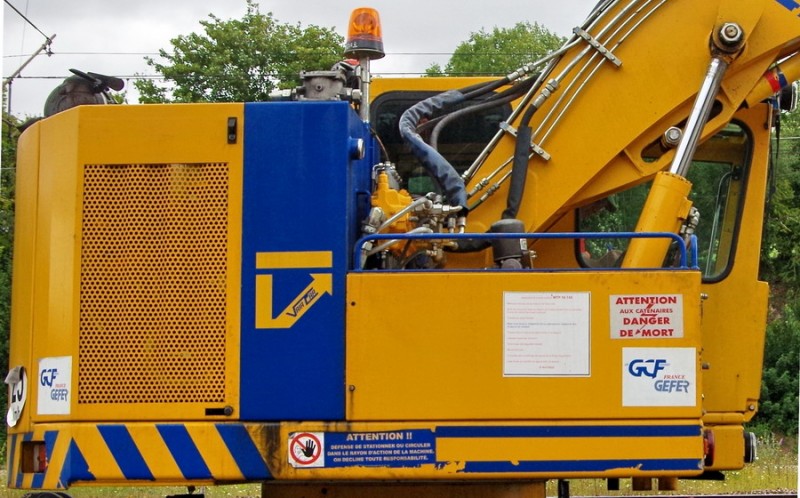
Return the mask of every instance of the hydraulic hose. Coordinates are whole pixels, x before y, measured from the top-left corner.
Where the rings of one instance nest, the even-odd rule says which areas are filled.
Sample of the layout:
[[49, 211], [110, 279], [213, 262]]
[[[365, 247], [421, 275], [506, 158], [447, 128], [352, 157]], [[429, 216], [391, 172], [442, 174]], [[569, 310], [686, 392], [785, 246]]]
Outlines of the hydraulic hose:
[[[469, 106], [450, 113], [430, 121], [426, 125], [431, 124], [435, 125], [429, 140], [430, 145], [438, 150], [438, 142], [439, 136], [444, 128], [453, 121], [467, 115], [509, 103], [516, 99], [529, 90], [536, 78], [535, 76], [516, 85], [481, 102], [475, 103]], [[421, 126], [419, 130], [424, 129]]]
[[517, 216], [524, 192], [528, 168], [532, 130], [530, 126], [530, 122], [537, 108], [535, 105], [530, 105], [524, 113], [517, 131], [511, 178], [509, 190], [507, 198], [507, 206], [502, 215], [502, 219], [513, 219]]
[[442, 188], [449, 204], [455, 206], [460, 206], [465, 214], [468, 210], [465, 184], [453, 166], [435, 149], [426, 143], [416, 130], [418, 124], [423, 118], [427, 118], [447, 107], [460, 103], [464, 101], [464, 95], [457, 91], [449, 91], [421, 101], [404, 112], [399, 121], [399, 130], [402, 137], [409, 146], [412, 152], [429, 172], [437, 181]]
[[436, 122], [428, 141], [431, 146], [438, 150], [438, 145], [439, 137], [444, 128], [456, 120], [471, 114], [503, 105], [515, 100], [518, 96], [509, 96], [502, 99], [497, 99], [489, 100], [460, 109], [444, 116]]
[[491, 92], [505, 85], [509, 84], [511, 80], [508, 75], [504, 77], [490, 82], [482, 86], [471, 91], [469, 91], [463, 94], [465, 100], [474, 99]]
[[[467, 108], [463, 108], [453, 112], [459, 113], [466, 109], [470, 109], [475, 105], [480, 105], [490, 102], [495, 102], [501, 104], [498, 100], [504, 100], [504, 104], [506, 96], [513, 95], [517, 98], [529, 90], [537, 78], [538, 74], [534, 74], [533, 77], [524, 80], [499, 93], [490, 96], [485, 99], [478, 100], [474, 98]], [[417, 131], [421, 133], [439, 124], [444, 119], [448, 118], [452, 113], [446, 113], [423, 123], [418, 126]], [[495, 81], [490, 81], [457, 90], [466, 96], [471, 90], [479, 90], [488, 85], [493, 85], [491, 89], [497, 89], [494, 85]]]

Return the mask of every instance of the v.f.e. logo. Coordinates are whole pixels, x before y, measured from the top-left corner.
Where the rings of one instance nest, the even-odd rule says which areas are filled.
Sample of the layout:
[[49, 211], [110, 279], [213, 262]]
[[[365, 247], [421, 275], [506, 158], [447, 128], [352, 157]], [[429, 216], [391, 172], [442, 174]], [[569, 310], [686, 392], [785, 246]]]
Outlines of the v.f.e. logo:
[[[255, 329], [283, 329], [290, 328], [320, 300], [324, 294], [333, 294], [333, 277], [330, 272], [318, 271], [332, 268], [333, 257], [331, 251], [301, 251], [297, 252], [262, 252], [256, 253], [256, 270], [265, 272], [256, 274], [255, 291]], [[273, 316], [273, 273], [278, 270], [303, 269], [312, 270], [308, 274], [312, 281], [278, 314]]]

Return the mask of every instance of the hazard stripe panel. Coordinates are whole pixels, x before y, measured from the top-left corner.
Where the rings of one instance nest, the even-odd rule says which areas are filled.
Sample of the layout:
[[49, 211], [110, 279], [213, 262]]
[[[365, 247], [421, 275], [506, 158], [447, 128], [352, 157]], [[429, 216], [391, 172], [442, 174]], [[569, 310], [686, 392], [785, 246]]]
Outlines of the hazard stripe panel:
[[[32, 489], [61, 489], [80, 484], [127, 485], [147, 484], [170, 485], [206, 485], [233, 482], [277, 480], [330, 480], [524, 478], [669, 476], [693, 476], [702, 472], [704, 455], [703, 426], [697, 421], [675, 421], [657, 423], [572, 423], [532, 424], [498, 423], [494, 425], [353, 422], [342, 425], [319, 422], [248, 423], [229, 422], [94, 424], [41, 424], [32, 432], [11, 435], [9, 441], [10, 487]], [[20, 472], [24, 443], [44, 444], [36, 448], [27, 448], [24, 452], [28, 462], [47, 455], [48, 467], [43, 473]]]
[[148, 466], [138, 449], [127, 427], [123, 425], [102, 425], [97, 427], [106, 444], [120, 468], [126, 480], [155, 480]]
[[157, 428], [173, 458], [179, 467], [182, 475], [188, 479], [197, 479], [206, 480], [212, 478], [212, 474], [185, 426], [178, 424], [170, 424], [168, 425], [158, 425]]
[[[64, 489], [77, 483], [129, 484], [133, 482], [147, 482], [163, 484], [240, 482], [244, 480], [265, 480], [272, 477], [265, 462], [265, 441], [255, 439], [264, 433], [259, 426], [237, 423], [157, 424], [134, 423], [130, 424], [41, 424], [33, 432], [10, 435], [8, 487], [31, 489]], [[23, 473], [21, 467], [22, 442], [44, 441], [48, 464], [46, 471], [41, 473]]]

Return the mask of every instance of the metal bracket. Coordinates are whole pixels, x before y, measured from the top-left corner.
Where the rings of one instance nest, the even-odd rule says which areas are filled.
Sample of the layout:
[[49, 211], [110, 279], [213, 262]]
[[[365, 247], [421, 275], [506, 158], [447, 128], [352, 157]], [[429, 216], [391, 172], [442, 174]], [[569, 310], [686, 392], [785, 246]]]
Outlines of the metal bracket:
[[572, 32], [584, 39], [590, 46], [594, 48], [608, 60], [618, 67], [622, 66], [622, 61], [604, 46], [595, 39], [587, 32], [579, 27], [575, 27]]
[[[546, 161], [548, 161], [551, 159], [551, 155], [536, 143], [531, 142], [530, 146], [530, 150], [535, 153], [541, 157]], [[502, 130], [506, 132], [515, 137], [517, 136], [517, 130], [512, 126], [506, 122], [501, 122], [499, 126]]]

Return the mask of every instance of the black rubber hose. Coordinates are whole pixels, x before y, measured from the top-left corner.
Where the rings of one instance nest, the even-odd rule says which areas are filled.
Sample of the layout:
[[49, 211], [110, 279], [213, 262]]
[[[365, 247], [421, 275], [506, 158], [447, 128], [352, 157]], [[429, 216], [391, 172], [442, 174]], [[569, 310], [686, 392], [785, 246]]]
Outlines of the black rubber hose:
[[484, 86], [478, 88], [474, 90], [464, 93], [464, 99], [467, 100], [474, 99], [483, 95], [484, 95], [510, 83], [511, 80], [507, 76], [500, 79], [490, 82]]
[[404, 112], [399, 120], [399, 131], [405, 142], [409, 145], [412, 152], [420, 161], [427, 170], [437, 181], [444, 192], [449, 204], [455, 206], [460, 206], [464, 215], [467, 211], [467, 195], [464, 182], [453, 166], [437, 151], [425, 142], [416, 130], [418, 123], [424, 118], [428, 118], [446, 107], [458, 104], [464, 101], [464, 95], [457, 91], [448, 91], [419, 102]]
[[535, 106], [531, 105], [526, 110], [520, 122], [517, 132], [510, 185], [507, 200], [507, 206], [502, 215], [502, 219], [513, 219], [517, 216], [524, 192], [525, 185], [527, 174], [531, 140], [532, 136], [532, 130], [529, 124], [536, 110]]
[[[470, 107], [463, 108], [432, 120], [427, 123], [436, 122], [428, 142], [433, 148], [438, 149], [438, 138], [444, 128], [454, 120], [467, 115], [497, 106], [504, 105], [518, 98], [530, 89], [537, 76], [535, 76], [518, 84], [479, 103], [472, 104]], [[419, 127], [417, 131], [422, 131], [424, 127]]]
[[513, 95], [497, 100], [488, 100], [481, 103], [466, 107], [450, 113], [444, 116], [436, 122], [428, 141], [431, 147], [438, 150], [438, 143], [439, 137], [444, 128], [455, 120], [470, 114], [506, 104], [512, 101], [519, 97]]
[[[538, 76], [539, 75], [535, 75], [531, 78], [529, 78], [499, 93], [492, 95], [485, 99], [471, 102], [470, 106], [482, 104], [486, 102], [499, 100], [504, 98], [509, 95], [520, 96], [532, 86]], [[429, 120], [417, 127], [417, 132], [421, 133], [435, 126], [449, 115], [448, 113]], [[466, 88], [477, 88], [494, 82], [487, 82], [479, 85], [475, 85]], [[467, 89], [460, 89], [458, 92], [465, 93]], [[460, 110], [454, 112], [460, 112]]]
[[479, 252], [491, 247], [491, 239], [461, 239], [458, 240], [456, 249], [445, 245], [445, 250], [449, 252], [462, 253]]
[[456, 90], [465, 95], [471, 92], [479, 90], [489, 85], [493, 84], [496, 80], [492, 80], [488, 81], [484, 81]]
[[509, 189], [507, 197], [507, 206], [502, 215], [502, 219], [513, 219], [517, 216], [524, 192], [525, 185], [528, 167], [528, 161], [532, 131], [530, 126], [520, 126], [517, 132], [512, 170]]

